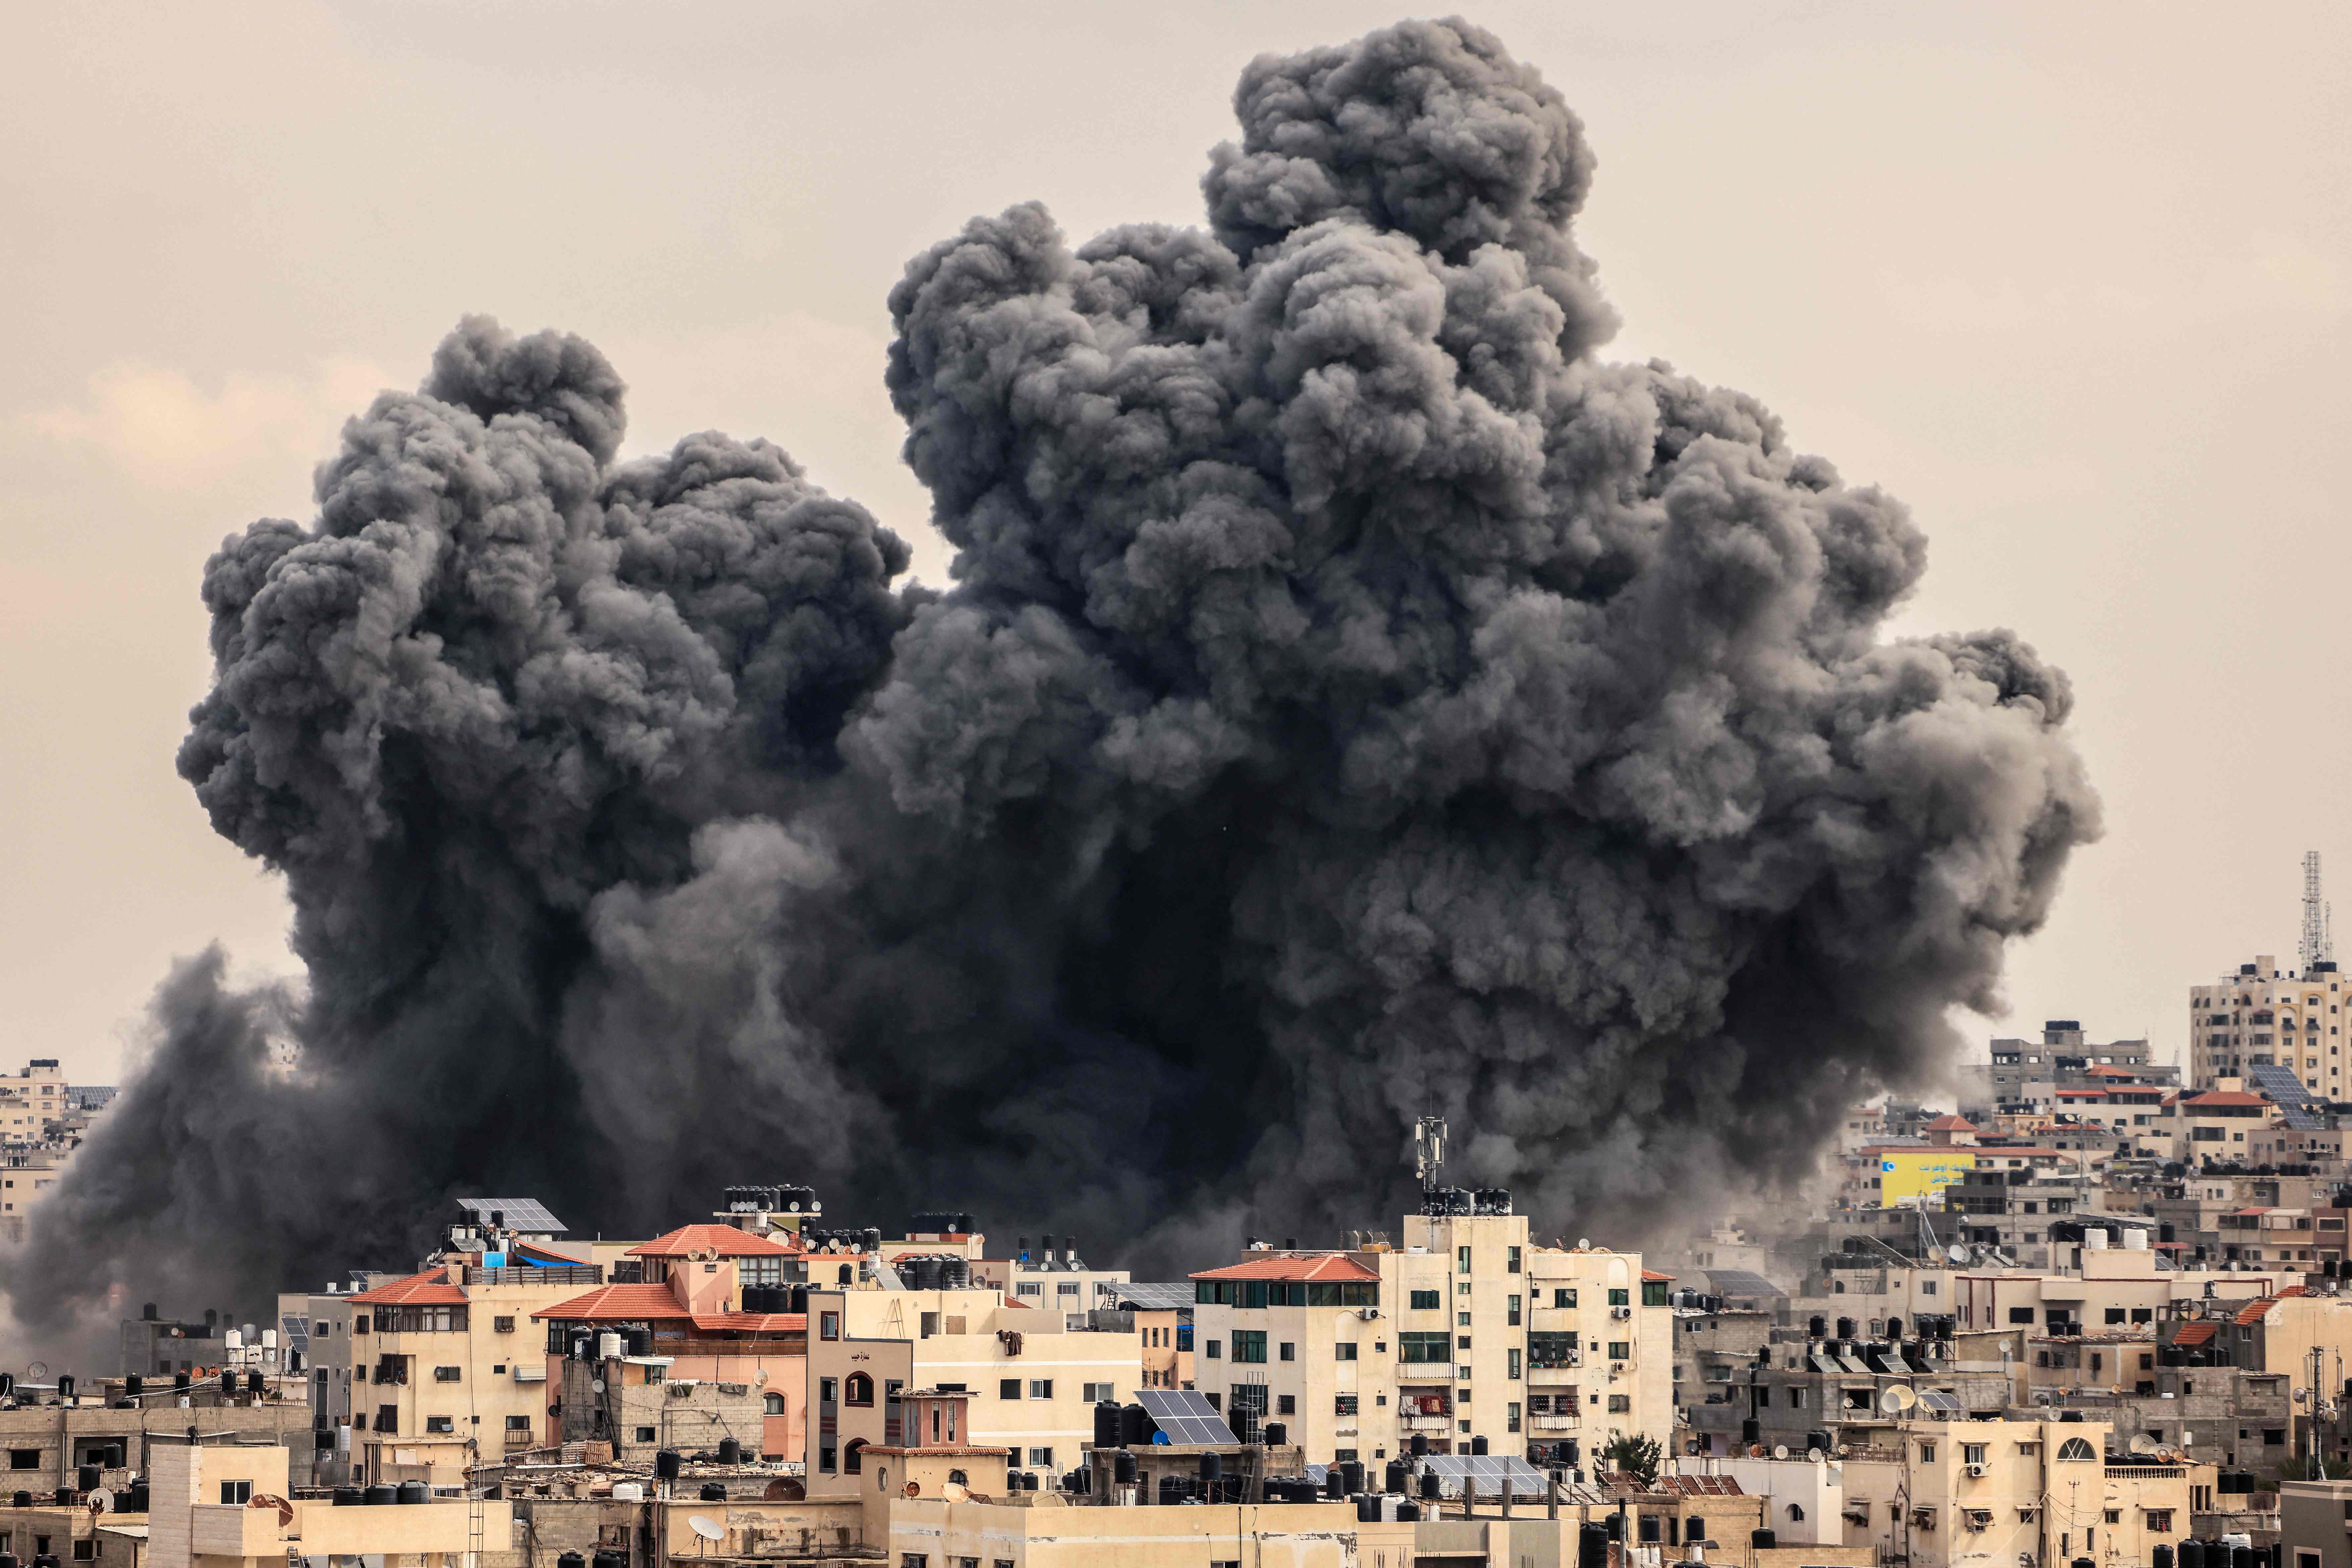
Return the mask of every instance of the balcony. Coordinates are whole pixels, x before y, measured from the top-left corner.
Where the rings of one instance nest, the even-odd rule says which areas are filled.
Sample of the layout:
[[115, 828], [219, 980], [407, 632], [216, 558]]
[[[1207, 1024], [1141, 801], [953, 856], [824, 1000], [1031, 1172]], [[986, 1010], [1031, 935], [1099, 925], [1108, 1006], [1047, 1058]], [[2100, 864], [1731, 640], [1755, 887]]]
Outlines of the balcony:
[[1540, 1386], [1573, 1384], [1581, 1380], [1580, 1361], [1562, 1366], [1532, 1366], [1526, 1369], [1525, 1379], [1530, 1385]]
[[1443, 1433], [1452, 1430], [1452, 1418], [1445, 1415], [1400, 1415], [1399, 1428], [1403, 1432]]
[[1535, 1415], [1528, 1417], [1530, 1427], [1536, 1433], [1554, 1435], [1574, 1433], [1580, 1430], [1580, 1416], [1577, 1415]]
[[536, 1446], [537, 1436], [534, 1429], [507, 1429], [504, 1434], [504, 1445], [507, 1449], [529, 1448]]

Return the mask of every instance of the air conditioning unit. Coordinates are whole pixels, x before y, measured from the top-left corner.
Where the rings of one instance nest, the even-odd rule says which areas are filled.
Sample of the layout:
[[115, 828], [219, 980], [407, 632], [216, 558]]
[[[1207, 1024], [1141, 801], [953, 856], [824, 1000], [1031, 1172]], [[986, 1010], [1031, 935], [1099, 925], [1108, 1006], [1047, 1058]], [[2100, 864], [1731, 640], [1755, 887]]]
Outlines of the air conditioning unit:
[[1360, 1320], [1369, 1321], [1377, 1320], [1382, 1315], [1378, 1308], [1366, 1308], [1360, 1310]]
[[1626, 1305], [1619, 1305], [1612, 1308], [1611, 1312], [1612, 1319], [1622, 1321], [1630, 1319], [1631, 1315], [1631, 1307]]
[[1627, 1363], [1622, 1362], [1612, 1362], [1610, 1365], [1610, 1372], [1612, 1375], [1622, 1374], [1626, 1369]]
[[1984, 1464], [1969, 1464], [1965, 1467], [1966, 1474], [1972, 1479], [1981, 1479], [1986, 1475], [1987, 1468]]

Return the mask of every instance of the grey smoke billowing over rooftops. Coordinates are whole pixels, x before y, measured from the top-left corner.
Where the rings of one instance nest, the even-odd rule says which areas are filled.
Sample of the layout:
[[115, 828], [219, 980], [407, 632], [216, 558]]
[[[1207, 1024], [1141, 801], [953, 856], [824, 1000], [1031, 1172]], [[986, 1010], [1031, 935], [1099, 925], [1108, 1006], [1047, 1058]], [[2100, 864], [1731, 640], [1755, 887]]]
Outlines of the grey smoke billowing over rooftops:
[[[408, 1258], [451, 1193], [534, 1192], [579, 1229], [652, 1230], [748, 1173], [811, 1181], [844, 1219], [953, 1197], [997, 1226], [1051, 1224], [1150, 1268], [1190, 1238], [1366, 1224], [1401, 1201], [1416, 1115], [1453, 1120], [1456, 1176], [1515, 1188], [1538, 1223], [1634, 1225], [1689, 1194], [1800, 1175], [1852, 1097], [1940, 1066], [1948, 1005], [1993, 1005], [2005, 940], [2036, 928], [2098, 808], [2065, 733], [2067, 683], [2007, 631], [1888, 642], [1879, 629], [1925, 567], [1925, 540], [1898, 502], [1790, 447], [1769, 410], [1668, 368], [1601, 358], [1614, 321], [1572, 225], [1597, 166], [1576, 116], [1495, 37], [1460, 23], [1409, 23], [1341, 47], [1253, 64], [1204, 181], [1209, 228], [1134, 226], [1074, 247], [1035, 205], [978, 219], [908, 266], [887, 381], [959, 574], [944, 595], [901, 584], [907, 547], [856, 503], [821, 493], [780, 447], [709, 433], [622, 464], [623, 379], [590, 343], [469, 319], [441, 346], [418, 393], [379, 397], [319, 471], [314, 521], [256, 522], [206, 566], [216, 672], [179, 760], [216, 829], [286, 877], [308, 993], [228, 989], [216, 954], [191, 962], [158, 992], [155, 1053], [6, 1266], [17, 1313], [55, 1328], [122, 1280], [135, 1299]], [[301, 1069], [266, 1073], [267, 1042], [290, 1031]]]

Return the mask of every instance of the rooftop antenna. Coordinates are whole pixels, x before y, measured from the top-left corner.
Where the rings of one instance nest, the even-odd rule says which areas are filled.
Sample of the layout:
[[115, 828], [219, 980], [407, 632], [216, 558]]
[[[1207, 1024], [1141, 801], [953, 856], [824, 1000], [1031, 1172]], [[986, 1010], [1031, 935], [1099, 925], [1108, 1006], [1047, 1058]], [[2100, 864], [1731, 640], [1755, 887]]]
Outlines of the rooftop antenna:
[[1418, 1120], [1415, 1135], [1416, 1150], [1416, 1171], [1424, 1194], [1435, 1193], [1444, 1159], [1446, 1123], [1443, 1117], [1424, 1116]]
[[2333, 961], [2332, 936], [2332, 910], [2322, 898], [2321, 858], [2319, 851], [2310, 850], [2304, 857], [2304, 888], [2302, 930], [2298, 946], [2299, 963], [2305, 975], [2310, 975], [2318, 963]]

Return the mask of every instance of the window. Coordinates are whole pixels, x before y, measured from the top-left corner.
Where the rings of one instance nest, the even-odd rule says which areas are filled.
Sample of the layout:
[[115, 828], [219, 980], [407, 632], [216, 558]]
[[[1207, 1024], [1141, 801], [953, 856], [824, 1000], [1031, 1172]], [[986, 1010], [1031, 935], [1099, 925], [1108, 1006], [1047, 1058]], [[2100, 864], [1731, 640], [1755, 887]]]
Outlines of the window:
[[382, 1434], [397, 1434], [397, 1406], [391, 1405], [379, 1405], [373, 1425], [373, 1430]]
[[1981, 1465], [1987, 1462], [1988, 1445], [1984, 1443], [1962, 1444], [1962, 1463], [1971, 1465]]
[[928, 1568], [928, 1555], [924, 1553], [906, 1552], [900, 1553], [900, 1568]]
[[1034, 1281], [1016, 1284], [1016, 1295], [1021, 1297], [1042, 1298], [1042, 1283]]
[[512, 1315], [494, 1315], [493, 1321], [494, 1331], [498, 1333], [511, 1333], [515, 1331], [516, 1318]]
[[1607, 1290], [1607, 1304], [1613, 1306], [1630, 1305], [1630, 1293], [1627, 1288], [1613, 1288]]
[[1466, 1310], [1457, 1312], [1457, 1327], [1470, 1328], [1472, 1321], [1472, 1313]]
[[2008, 1321], [2013, 1324], [2032, 1324], [2034, 1321], [2033, 1310], [2030, 1307], [2013, 1307], [2009, 1309]]
[[635, 1426], [634, 1441], [639, 1444], [652, 1443], [657, 1441], [657, 1431], [655, 1426]]
[[1358, 1360], [1358, 1345], [1356, 1342], [1337, 1342], [1335, 1345], [1335, 1360], [1351, 1362]]
[[1506, 1405], [1507, 1431], [1517, 1434], [1521, 1429], [1521, 1405], [1517, 1403], [1509, 1403]]
[[1668, 1305], [1666, 1281], [1645, 1281], [1643, 1285], [1643, 1305], [1647, 1306], [1663, 1307]]
[[1295, 1342], [1281, 1342], [1278, 1345], [1278, 1359], [1283, 1362], [1295, 1362], [1297, 1358]]
[[355, 1317], [352, 1331], [354, 1335], [364, 1335], [371, 1332], [371, 1317], [365, 1313]]
[[1528, 1363], [1536, 1367], [1555, 1368], [1575, 1366], [1580, 1361], [1579, 1336], [1575, 1331], [1555, 1331], [1535, 1330], [1528, 1333]]
[[228, 1480], [220, 1483], [220, 1503], [225, 1506], [242, 1505], [250, 1501], [253, 1488], [251, 1480]]
[[10, 1449], [10, 1468], [17, 1470], [31, 1470], [40, 1468], [40, 1449], [37, 1448]]
[[528, 1432], [531, 1430], [531, 1418], [527, 1415], [509, 1415], [505, 1421], [505, 1429], [509, 1432]]
[[427, 1434], [441, 1433], [451, 1433], [454, 1428], [452, 1415], [428, 1415], [425, 1419], [425, 1429]]
[[819, 1390], [819, 1399], [821, 1404], [833, 1404], [837, 1401], [838, 1394], [837, 1380], [832, 1377], [820, 1378]]
[[1289, 1394], [1277, 1395], [1277, 1414], [1285, 1415], [1292, 1415], [1297, 1414], [1296, 1404], [1296, 1396]]
[[818, 1465], [819, 1472], [824, 1474], [836, 1473], [838, 1463], [837, 1451], [833, 1447], [827, 1446], [820, 1448], [818, 1455]]
[[2088, 1442], [2081, 1437], [2069, 1437], [2061, 1447], [2056, 1457], [2060, 1462], [2093, 1460], [2098, 1457]]
[[844, 1403], [850, 1406], [871, 1406], [874, 1402], [874, 1384], [870, 1375], [862, 1372], [850, 1373], [845, 1382]]
[[1098, 1403], [1117, 1399], [1116, 1385], [1112, 1383], [1087, 1383], [1082, 1385], [1082, 1398], [1088, 1403]]
[[1507, 1350], [1507, 1377], [1516, 1380], [1522, 1376], [1522, 1354], [1518, 1348], [1514, 1347]]
[[1612, 1414], [1622, 1414], [1630, 1412], [1630, 1396], [1623, 1394], [1610, 1394], [1607, 1401], [1607, 1410]]
[[461, 1369], [457, 1365], [439, 1365], [435, 1367], [434, 1373], [436, 1382], [460, 1382]]
[[1473, 1272], [1472, 1247], [1467, 1245], [1457, 1247], [1457, 1273], [1469, 1274]]
[[1405, 1331], [1399, 1334], [1400, 1360], [1407, 1363], [1444, 1363], [1451, 1360], [1450, 1336], [1443, 1332]]
[[1555, 1310], [1565, 1309], [1575, 1309], [1578, 1305], [1578, 1295], [1575, 1288], [1554, 1288], [1552, 1306]]
[[1517, 1273], [1521, 1272], [1522, 1247], [1516, 1246], [1507, 1247], [1507, 1272]]
[[1034, 1400], [1051, 1400], [1054, 1396], [1054, 1384], [1052, 1379], [1031, 1379], [1028, 1384], [1028, 1397]]
[[1205, 1342], [1204, 1352], [1207, 1359], [1216, 1360], [1221, 1358], [1221, 1341], [1211, 1339]]
[[1461, 1351], [1468, 1351], [1472, 1349], [1472, 1335], [1457, 1335], [1457, 1349]]
[[867, 1439], [856, 1438], [850, 1441], [843, 1450], [843, 1474], [855, 1475], [862, 1473], [862, 1454], [867, 1444]]
[[820, 1339], [825, 1341], [835, 1341], [840, 1338], [840, 1314], [836, 1312], [822, 1312], [820, 1316]]
[[1233, 1334], [1233, 1361], [1236, 1363], [1264, 1364], [1266, 1360], [1266, 1336], [1265, 1331], [1235, 1330]]
[[1630, 1359], [1630, 1342], [1610, 1342], [1608, 1347], [1608, 1358], [1614, 1361], [1624, 1361]]
[[1049, 1447], [1032, 1447], [1028, 1450], [1028, 1465], [1033, 1468], [1050, 1469], [1055, 1466], [1055, 1450]]
[[1015, 1378], [1000, 1380], [999, 1398], [1006, 1400], [1019, 1400], [1022, 1396], [1022, 1380]]
[[2173, 1510], [2169, 1509], [2146, 1510], [2147, 1528], [2149, 1532], [2159, 1535], [2170, 1535], [2173, 1531]]
[[1410, 1305], [1412, 1310], [1436, 1310], [1442, 1307], [1442, 1293], [1436, 1289], [1415, 1289], [1409, 1292]]
[[1507, 1325], [1511, 1326], [1518, 1326], [1521, 1322], [1521, 1296], [1514, 1294], [1507, 1297]]

